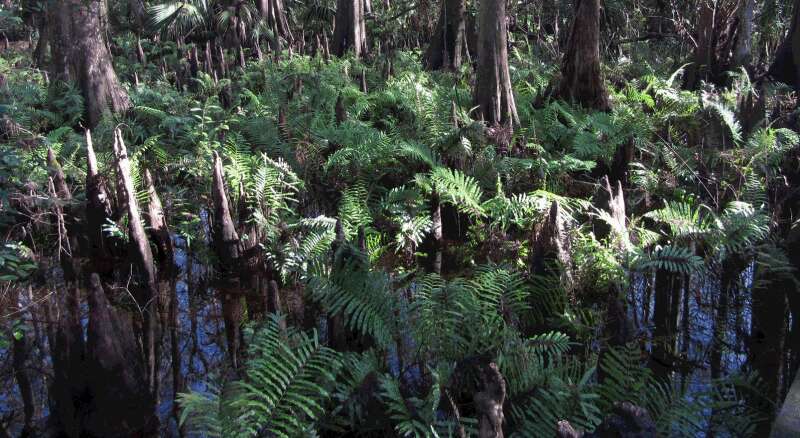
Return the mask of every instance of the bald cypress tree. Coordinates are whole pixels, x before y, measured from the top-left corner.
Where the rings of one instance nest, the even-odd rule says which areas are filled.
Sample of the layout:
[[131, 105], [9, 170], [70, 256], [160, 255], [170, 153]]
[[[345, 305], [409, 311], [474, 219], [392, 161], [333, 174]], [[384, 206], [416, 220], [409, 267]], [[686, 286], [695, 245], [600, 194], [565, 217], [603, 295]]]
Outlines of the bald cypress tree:
[[768, 75], [773, 79], [791, 85], [797, 89], [800, 88], [800, 32], [797, 31], [800, 24], [800, 0], [795, 0], [792, 20], [789, 32], [779, 48], [774, 61], [768, 71]]
[[572, 101], [585, 107], [605, 111], [610, 109], [609, 97], [601, 73], [600, 46], [600, 0], [575, 0], [575, 15], [562, 65], [560, 82], [556, 90], [556, 96], [565, 100]]
[[478, 109], [478, 116], [490, 124], [518, 124], [519, 120], [514, 99], [509, 70], [507, 42], [506, 7], [506, 0], [486, 0], [480, 2], [478, 21], [478, 34], [476, 83], [474, 93], [474, 102]]
[[462, 53], [465, 47], [466, 7], [464, 0], [443, 0], [437, 24], [431, 41], [425, 53], [424, 62], [426, 67], [433, 70], [445, 68], [458, 69], [462, 62]]
[[51, 1], [48, 5], [50, 18], [53, 28], [51, 72], [56, 80], [77, 82], [84, 99], [86, 121], [90, 127], [96, 126], [105, 111], [120, 112], [130, 109], [131, 103], [126, 91], [121, 85], [113, 67], [111, 54], [105, 39], [107, 16], [106, 4], [104, 0], [63, 0]]
[[335, 21], [335, 26], [333, 38], [333, 45], [332, 52], [338, 56], [342, 56], [351, 49], [356, 57], [360, 57], [367, 53], [366, 27], [365, 29], [363, 0], [338, 0]]

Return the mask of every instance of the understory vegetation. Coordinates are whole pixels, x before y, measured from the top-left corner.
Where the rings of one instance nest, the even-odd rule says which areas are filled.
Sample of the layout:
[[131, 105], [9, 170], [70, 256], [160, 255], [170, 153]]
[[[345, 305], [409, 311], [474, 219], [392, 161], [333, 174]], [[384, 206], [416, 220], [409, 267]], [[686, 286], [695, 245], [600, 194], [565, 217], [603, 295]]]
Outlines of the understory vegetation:
[[[126, 19], [113, 18], [109, 43], [117, 76], [130, 101], [130, 110], [108, 112], [92, 124], [79, 81], [59, 82], [35, 58], [25, 40], [10, 43], [0, 58], [0, 313], [3, 390], [0, 394], [0, 436], [45, 436], [53, 430], [172, 436], [322, 436], [483, 437], [610, 436], [614, 418], [636, 412], [648, 436], [766, 436], [798, 366], [796, 199], [799, 180], [796, 96], [790, 86], [767, 80], [768, 56], [687, 88], [687, 49], [670, 39], [638, 39], [648, 10], [638, 2], [607, 0], [602, 32], [619, 30], [601, 46], [608, 107], [593, 109], [552, 92], [561, 75], [558, 37], [538, 26], [539, 41], [520, 23], [508, 31], [508, 68], [517, 118], [492, 119], [474, 99], [475, 76], [470, 61], [449, 70], [432, 70], [401, 6], [376, 3], [367, 27], [374, 41], [369, 56], [327, 54], [319, 41], [337, 9], [327, 1], [290, 4], [289, 24], [305, 29], [303, 49], [272, 27], [248, 29], [245, 47], [221, 44], [226, 72], [190, 65], [206, 52], [204, 32], [219, 31], [233, 15], [202, 10], [205, 0], [150, 4], [146, 39]], [[62, 401], [70, 366], [96, 360], [99, 372], [82, 372], [86, 394], [104, 386], [135, 409], [117, 412], [102, 426], [86, 414], [71, 427]], [[777, 15], [756, 28], [755, 42], [775, 49], [791, 23]], [[0, 17], [9, 33], [26, 25], [5, 10]], [[54, 351], [77, 342], [83, 350], [80, 361]], [[619, 25], [625, 5], [636, 3], [627, 25]], [[549, 16], [536, 1], [530, 16], [540, 18]], [[196, 16], [175, 12], [181, 2]], [[150, 252], [149, 268], [136, 257]], [[122, 6], [108, 1], [111, 15]], [[769, 3], [782, 12], [791, 6]]]

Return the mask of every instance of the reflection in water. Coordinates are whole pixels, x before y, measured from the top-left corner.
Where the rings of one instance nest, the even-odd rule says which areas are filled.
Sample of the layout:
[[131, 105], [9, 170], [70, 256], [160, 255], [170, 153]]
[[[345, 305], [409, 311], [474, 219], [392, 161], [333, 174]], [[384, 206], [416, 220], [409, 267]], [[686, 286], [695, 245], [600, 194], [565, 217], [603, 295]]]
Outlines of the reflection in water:
[[[713, 379], [739, 372], [758, 370], [767, 389], [774, 388], [777, 397], [784, 397], [796, 365], [789, 361], [797, 354], [781, 338], [767, 344], [780, 346], [772, 355], [779, 359], [779, 363], [752, 357], [757, 351], [764, 359], [770, 352], [769, 348], [756, 346], [758, 338], [752, 331], [785, 331], [787, 324], [785, 301], [777, 314], [769, 314], [774, 308], [760, 308], [758, 303], [776, 295], [763, 295], [771, 291], [754, 289], [757, 277], [756, 267], [750, 264], [727, 280], [713, 275], [673, 278], [665, 293], [659, 290], [657, 274], [650, 276], [634, 275], [628, 315], [638, 327], [643, 347], [655, 353], [658, 348], [663, 348], [665, 360], [651, 367], [666, 366], [665, 375], [685, 388], [690, 399], [708, 393]], [[169, 281], [176, 306], [162, 332], [159, 370], [161, 381], [158, 409], [162, 436], [184, 436], [177, 423], [178, 411], [173, 401], [176, 391], [208, 391], [210, 385], [219, 382], [228, 368], [226, 338], [221, 305], [216, 292], [209, 284], [210, 270], [188, 252], [185, 241], [174, 237], [176, 273]], [[44, 307], [36, 305], [42, 299], [31, 289], [19, 295], [18, 307], [29, 331], [23, 334], [29, 348], [27, 362], [31, 371], [33, 395], [44, 412], [36, 412], [36, 418], [47, 418], [48, 386], [52, 381], [49, 336], [42, 322], [49, 320]], [[22, 410], [21, 395], [9, 360], [4, 360], [0, 368], [3, 384], [0, 388], [0, 419]], [[393, 349], [388, 362], [392, 373], [398, 374], [403, 364], [401, 353]], [[63, 283], [56, 269], [48, 279], [48, 290], [57, 290]], [[83, 299], [79, 318], [86, 336], [89, 310]], [[405, 379], [419, 380], [419, 369], [407, 366]], [[414, 350], [414, 344], [407, 335], [402, 342], [403, 349]], [[10, 358], [12, 347], [4, 345], [0, 356]], [[321, 318], [319, 332], [326, 335], [327, 319]], [[7, 433], [13, 436], [19, 433], [22, 425], [14, 425]], [[668, 327], [659, 327], [658, 320], [667, 320]], [[708, 412], [708, 421], [714, 421], [714, 412]], [[667, 306], [657, 300], [669, 300]]]

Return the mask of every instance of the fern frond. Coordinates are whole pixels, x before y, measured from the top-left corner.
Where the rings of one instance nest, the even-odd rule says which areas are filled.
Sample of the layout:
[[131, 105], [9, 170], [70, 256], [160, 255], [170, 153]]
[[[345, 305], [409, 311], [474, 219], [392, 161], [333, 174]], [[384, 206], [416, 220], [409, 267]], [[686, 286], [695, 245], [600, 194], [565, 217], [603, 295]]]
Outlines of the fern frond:
[[342, 316], [350, 329], [369, 336], [380, 346], [388, 346], [392, 340], [395, 327], [395, 316], [394, 311], [397, 307], [397, 297], [391, 293], [393, 289], [391, 280], [387, 274], [381, 272], [365, 271], [351, 262], [329, 276], [312, 276], [308, 284], [312, 298], [323, 305], [324, 309], [331, 315]]
[[457, 170], [443, 167], [437, 167], [430, 173], [430, 177], [433, 183], [435, 189], [442, 199], [453, 204], [459, 210], [471, 215], [482, 217], [485, 213], [480, 201], [484, 193], [475, 179]]

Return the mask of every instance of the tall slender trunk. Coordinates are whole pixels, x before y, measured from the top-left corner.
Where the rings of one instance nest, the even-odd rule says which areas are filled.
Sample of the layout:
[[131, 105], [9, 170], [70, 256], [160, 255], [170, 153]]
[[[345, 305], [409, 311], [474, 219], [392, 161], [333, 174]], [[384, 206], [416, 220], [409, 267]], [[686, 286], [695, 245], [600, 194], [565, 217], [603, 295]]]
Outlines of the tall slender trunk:
[[364, 56], [367, 52], [367, 45], [366, 30], [363, 9], [363, 0], [338, 0], [333, 39], [333, 53], [338, 56], [343, 56], [347, 51], [352, 50], [356, 58]]
[[736, 41], [734, 46], [733, 59], [733, 66], [740, 66], [749, 68], [752, 60], [752, 41], [755, 22], [754, 23], [755, 0], [744, 0], [744, 2], [740, 7], [738, 13], [738, 25], [736, 34]]
[[773, 79], [793, 86], [797, 89], [800, 89], [800, 31], [797, 30], [800, 28], [800, 0], [794, 0], [794, 6], [791, 27], [786, 37], [779, 47], [774, 60], [768, 71], [768, 75]]
[[678, 309], [680, 299], [681, 283], [681, 275], [661, 269], [656, 272], [655, 291], [655, 307], [653, 317], [654, 328], [653, 333], [653, 350], [651, 355], [650, 366], [656, 376], [665, 380], [669, 378], [669, 373], [673, 371]]
[[153, 255], [141, 217], [136, 195], [137, 194], [131, 175], [130, 163], [121, 132], [118, 128], [115, 132], [114, 150], [127, 204], [130, 241], [129, 255], [131, 259], [131, 266], [136, 282], [134, 297], [141, 308], [144, 318], [144, 337], [145, 355], [147, 362], [146, 374], [150, 393], [154, 395], [159, 386], [158, 357], [159, 349], [156, 341], [159, 336], [159, 310], [161, 306]]
[[258, 0], [258, 6], [259, 12], [269, 28], [273, 32], [274, 38], [282, 38], [291, 44], [294, 39], [289, 26], [285, 11], [283, 0]]
[[573, 22], [562, 66], [560, 82], [556, 93], [557, 97], [578, 103], [585, 107], [605, 111], [610, 110], [611, 105], [601, 72], [600, 45], [600, 0], [576, 0], [575, 7], [575, 18]]
[[241, 254], [240, 240], [233, 221], [229, 202], [225, 189], [225, 183], [221, 158], [215, 151], [213, 161], [212, 196], [214, 207], [213, 241], [216, 254], [220, 261], [220, 272], [219, 276], [220, 284], [219, 290], [222, 307], [229, 356], [234, 369], [238, 368], [239, 360], [240, 330], [243, 314], [239, 277], [239, 273], [234, 267], [238, 263]]
[[506, 11], [506, 0], [487, 0], [480, 2], [478, 22], [479, 31], [477, 52], [478, 56], [476, 75], [476, 83], [474, 93], [474, 103], [478, 108], [477, 115], [491, 125], [497, 124], [510, 125], [517, 125], [519, 121], [512, 89], [508, 61]]
[[433, 70], [444, 68], [456, 70], [462, 65], [462, 53], [464, 49], [466, 22], [466, 5], [464, 0], [443, 0], [438, 21], [432, 39], [424, 56], [424, 62], [426, 67]]
[[[12, 355], [12, 363], [14, 375], [23, 404], [24, 424], [19, 437], [34, 437], [34, 420], [36, 412], [36, 402], [34, 394], [32, 378], [27, 365], [29, 354], [29, 348], [28, 335], [23, 331], [12, 334], [11, 339], [13, 340]], [[22, 294], [23, 289], [19, 288], [18, 295]], [[17, 307], [22, 308], [23, 306], [20, 302]]]

